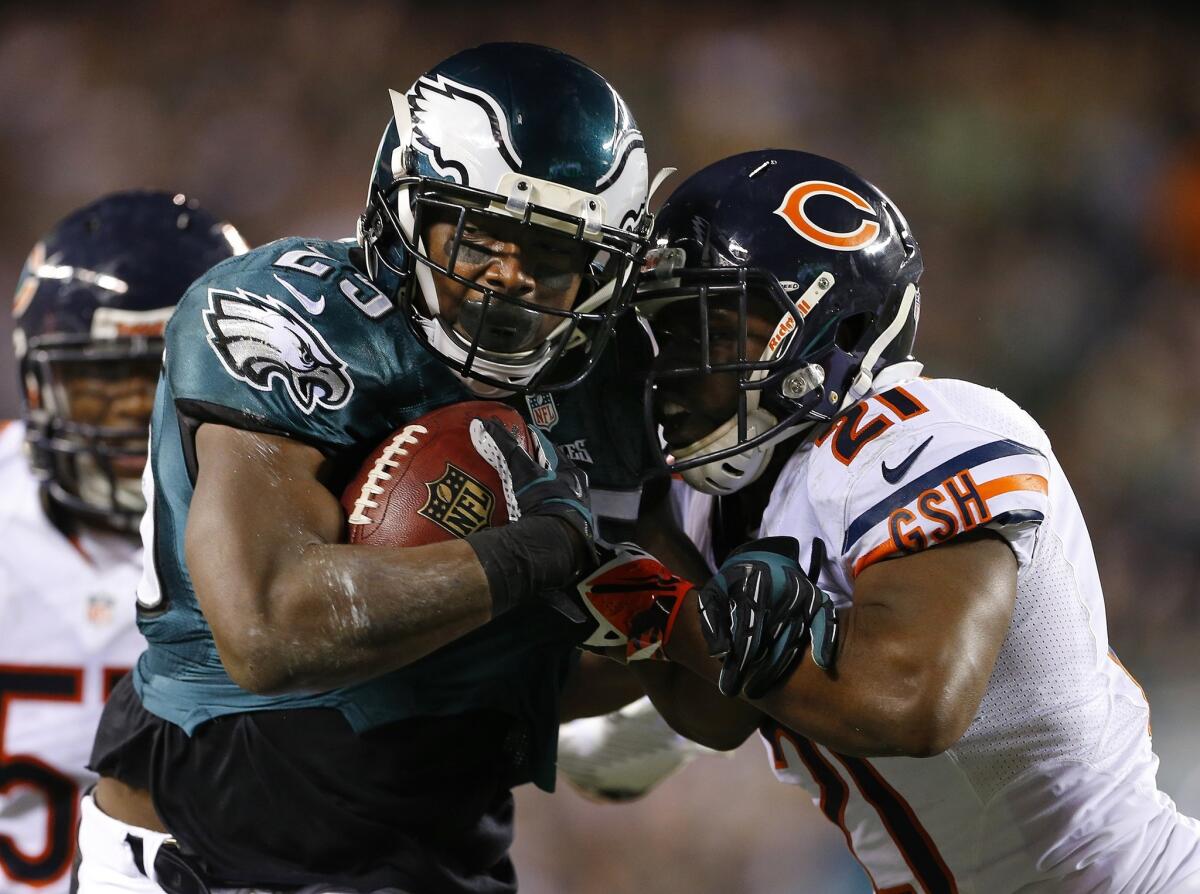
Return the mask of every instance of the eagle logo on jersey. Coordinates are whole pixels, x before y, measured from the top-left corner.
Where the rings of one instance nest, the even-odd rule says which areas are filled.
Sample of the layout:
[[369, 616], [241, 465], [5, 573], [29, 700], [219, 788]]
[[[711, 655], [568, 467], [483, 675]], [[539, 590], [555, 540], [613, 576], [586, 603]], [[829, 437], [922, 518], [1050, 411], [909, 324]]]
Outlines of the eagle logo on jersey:
[[522, 161], [514, 146], [506, 113], [496, 99], [482, 90], [459, 83], [439, 74], [432, 78], [423, 75], [414, 85], [408, 96], [413, 128], [413, 146], [427, 159], [438, 175], [452, 180], [464, 186], [488, 187], [496, 183], [503, 174], [521, 169]]
[[491, 491], [475, 478], [456, 466], [447, 462], [442, 476], [431, 482], [427, 482], [428, 497], [426, 503], [418, 510], [419, 514], [447, 530], [457, 537], [465, 537], [489, 525], [495, 498]]
[[333, 410], [346, 405], [355, 387], [346, 372], [347, 367], [316, 330], [286, 305], [269, 296], [259, 296], [239, 288], [235, 291], [209, 289], [209, 307], [203, 314], [209, 344], [229, 374], [261, 391], [270, 391], [277, 380], [282, 383], [292, 401], [307, 415], [318, 407]]

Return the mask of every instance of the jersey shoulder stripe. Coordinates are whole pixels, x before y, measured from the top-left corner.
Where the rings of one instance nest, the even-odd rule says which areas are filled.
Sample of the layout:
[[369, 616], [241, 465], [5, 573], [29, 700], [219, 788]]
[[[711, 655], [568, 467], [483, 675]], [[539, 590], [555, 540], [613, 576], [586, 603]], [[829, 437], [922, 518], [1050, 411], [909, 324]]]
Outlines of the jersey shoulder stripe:
[[[854, 519], [847, 528], [841, 550], [845, 553], [872, 528], [885, 519], [896, 509], [907, 505], [918, 498], [923, 492], [937, 486], [956, 473], [996, 459], [1023, 454], [1041, 455], [1040, 451], [1012, 441], [1002, 439], [970, 449], [947, 460], [885, 497]], [[1036, 490], [1046, 493], [1046, 479], [1039, 476], [1017, 475], [998, 479], [983, 486], [988, 490], [984, 498], [1018, 488]]]
[[918, 552], [984, 526], [999, 533], [1013, 549], [1023, 570], [1038, 542], [1037, 529], [1049, 517], [1054, 463], [1045, 433], [1027, 413], [1000, 392], [962, 381], [910, 378], [892, 383], [856, 405], [797, 456], [797, 468], [782, 478], [767, 513], [771, 526], [802, 531], [813, 517], [838, 559], [839, 573], [846, 588], [868, 566], [883, 559]]

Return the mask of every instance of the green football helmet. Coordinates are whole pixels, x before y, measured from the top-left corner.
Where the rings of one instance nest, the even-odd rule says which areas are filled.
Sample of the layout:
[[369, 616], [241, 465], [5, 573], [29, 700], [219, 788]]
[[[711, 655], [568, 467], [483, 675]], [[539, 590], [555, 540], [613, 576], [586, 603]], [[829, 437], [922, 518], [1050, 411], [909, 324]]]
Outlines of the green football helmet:
[[[570, 55], [532, 44], [493, 43], [460, 52], [421, 75], [406, 93], [391, 92], [393, 113], [377, 152], [367, 203], [357, 231], [370, 276], [406, 315], [417, 338], [481, 396], [565, 389], [585, 376], [610, 336], [616, 318], [631, 296], [649, 228], [647, 159], [642, 136], [627, 105], [607, 80]], [[496, 271], [509, 255], [518, 256], [530, 280], [517, 288]], [[559, 288], [558, 301], [544, 299], [541, 284]]]

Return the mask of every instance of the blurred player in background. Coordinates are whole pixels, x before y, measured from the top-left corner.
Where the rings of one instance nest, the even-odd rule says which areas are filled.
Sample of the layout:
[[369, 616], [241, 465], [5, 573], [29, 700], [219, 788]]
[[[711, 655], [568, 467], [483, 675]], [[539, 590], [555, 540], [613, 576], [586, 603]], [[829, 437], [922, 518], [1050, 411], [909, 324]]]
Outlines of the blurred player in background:
[[142, 572], [138, 527], [144, 508], [140, 479], [146, 460], [150, 413], [161, 360], [163, 327], [180, 295], [209, 266], [246, 249], [238, 233], [180, 194], [138, 191], [112, 194], [73, 212], [44, 236], [30, 254], [17, 286], [14, 305], [16, 348], [25, 410], [21, 421], [0, 424], [0, 740], [0, 891], [67, 891], [80, 795], [96, 778], [84, 769], [104, 699], [146, 645], [135, 626], [133, 596]]
[[801, 152], [770, 150], [732, 156], [697, 173], [672, 195], [659, 214], [637, 304], [650, 320], [660, 349], [649, 385], [650, 411], [689, 490], [679, 492], [684, 529], [718, 571], [697, 595], [662, 571], [655, 607], [656, 649], [678, 664], [633, 663], [664, 717], [696, 740], [730, 749], [758, 729], [780, 780], [804, 786], [827, 817], [839, 826], [876, 889], [897, 892], [1172, 892], [1200, 890], [1200, 826], [1157, 789], [1146, 699], [1108, 647], [1103, 598], [1089, 536], [1069, 485], [1040, 426], [1001, 393], [965, 382], [924, 377], [911, 352], [919, 311], [920, 250], [898, 208], [874, 186], [837, 162]]
[[[632, 291], [648, 228], [646, 152], [629, 108], [606, 80], [571, 56], [530, 44], [490, 44], [457, 53], [393, 96], [393, 115], [379, 147], [357, 240], [282, 239], [210, 270], [185, 295], [167, 330], [166, 366], [155, 409], [145, 539], [150, 555], [138, 594], [139, 622], [150, 647], [107, 704], [91, 762], [103, 778], [82, 807], [80, 890], [173, 891], [188, 876], [212, 886], [279, 888], [331, 883], [362, 890], [513, 892], [511, 787], [526, 781], [552, 787], [560, 691], [574, 663], [580, 626], [553, 607], [551, 595], [590, 568], [596, 527], [627, 530], [637, 514], [649, 443], [639, 437], [640, 379], [650, 354], [645, 334], [631, 317], [617, 320]], [[436, 407], [478, 397], [510, 400], [546, 438], [542, 463], [533, 461], [498, 425], [475, 434], [507, 473], [520, 520], [428, 546], [386, 549], [347, 545], [338, 495], [367, 453], [393, 431]]]
[[[728, 756], [728, 752], [719, 752], [683, 737], [667, 724], [648, 697], [640, 696], [620, 709], [601, 716], [587, 716], [564, 723], [559, 732], [557, 760], [560, 775], [585, 797], [601, 803], [626, 802], [644, 797], [698, 756]], [[595, 675], [601, 672], [589, 667], [584, 673], [584, 685], [594, 686]]]

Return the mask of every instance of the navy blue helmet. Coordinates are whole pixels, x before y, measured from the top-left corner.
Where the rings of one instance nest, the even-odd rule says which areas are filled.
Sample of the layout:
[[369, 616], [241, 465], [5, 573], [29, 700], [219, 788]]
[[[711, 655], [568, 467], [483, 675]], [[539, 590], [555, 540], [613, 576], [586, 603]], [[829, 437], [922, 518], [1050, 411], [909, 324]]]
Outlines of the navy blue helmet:
[[[607, 80], [574, 57], [533, 44], [493, 43], [458, 52], [418, 78], [406, 93], [392, 92], [393, 113], [377, 152], [367, 202], [358, 233], [371, 279], [399, 303], [418, 339], [480, 395], [566, 388], [583, 377], [611, 334], [614, 321], [631, 296], [649, 228], [647, 162], [642, 136], [626, 103]], [[525, 264], [535, 255], [537, 282], [571, 282], [573, 294], [559, 307], [479, 272], [506, 252], [497, 246], [519, 245]], [[436, 222], [449, 237], [430, 235]], [[484, 247], [476, 234], [496, 237]], [[444, 297], [448, 290], [458, 295], [453, 305]]]
[[[737, 410], [701, 437], [691, 425], [689, 443], [670, 444], [671, 466], [697, 488], [713, 493], [729, 493], [747, 485], [764, 470], [776, 442], [830, 420], [869, 391], [874, 375], [884, 366], [910, 358], [919, 314], [918, 280], [923, 268], [920, 250], [901, 212], [879, 189], [842, 164], [816, 155], [792, 150], [761, 150], [728, 157], [694, 174], [673, 193], [659, 210], [635, 305], [649, 319], [662, 353], [647, 384], [647, 423], [656, 433], [671, 414], [685, 415], [687, 408], [670, 396], [684, 389], [705, 387], [701, 375], [736, 375]], [[774, 327], [765, 331], [765, 351], [748, 357], [748, 326], [755, 315]], [[727, 352], [715, 355], [717, 318], [733, 321]]]
[[161, 362], [164, 324], [188, 286], [213, 264], [247, 249], [239, 232], [184, 196], [168, 192], [130, 191], [112, 194], [79, 209], [62, 220], [33, 247], [19, 279], [14, 297], [15, 343], [30, 459], [52, 511], [101, 522], [121, 530], [133, 530], [144, 508], [139, 479], [147, 454], [147, 432], [153, 388]]

